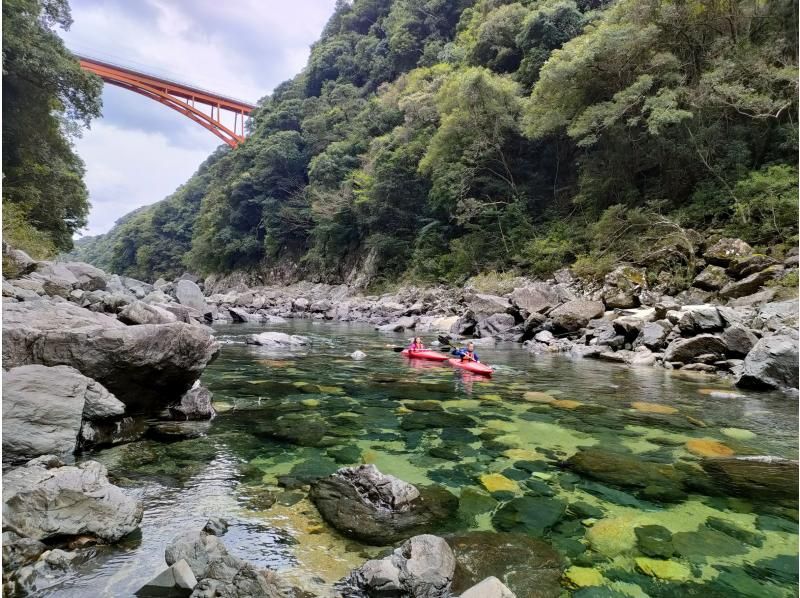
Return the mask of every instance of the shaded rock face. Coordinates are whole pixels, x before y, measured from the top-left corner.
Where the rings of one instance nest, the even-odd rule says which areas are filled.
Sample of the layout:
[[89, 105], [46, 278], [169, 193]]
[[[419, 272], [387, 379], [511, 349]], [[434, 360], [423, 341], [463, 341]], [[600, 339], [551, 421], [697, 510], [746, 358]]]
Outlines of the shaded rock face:
[[651, 350], [656, 351], [660, 350], [665, 346], [667, 338], [672, 328], [671, 324], [666, 321], [659, 321], [657, 322], [649, 322], [644, 325], [641, 332], [634, 343], [634, 348], [644, 346]]
[[736, 382], [737, 386], [745, 388], [763, 389], [774, 388], [798, 388], [798, 344], [797, 337], [786, 335], [774, 335], [759, 340], [745, 358], [742, 373]]
[[84, 420], [98, 421], [123, 415], [126, 407], [100, 384], [70, 367], [64, 366], [48, 367], [37, 365], [29, 365], [3, 371], [3, 461], [25, 460], [47, 454], [63, 456], [73, 454], [81, 441], [81, 433]]
[[128, 496], [119, 488], [109, 483], [105, 467], [96, 461], [87, 461], [75, 466], [66, 466], [54, 456], [44, 456], [33, 460], [24, 466], [5, 472], [3, 483], [3, 528], [35, 540], [42, 540], [64, 536], [90, 535], [109, 542], [116, 541], [138, 528], [143, 514], [141, 502]]
[[496, 313], [504, 313], [510, 306], [508, 299], [499, 296], [487, 294], [475, 294], [473, 298], [468, 303], [468, 308], [474, 315], [476, 319], [482, 319]]
[[545, 313], [560, 303], [557, 291], [550, 285], [546, 283], [535, 283], [528, 286], [515, 288], [511, 294], [510, 298], [513, 305], [517, 307], [524, 317], [534, 313]]
[[452, 587], [453, 593], [458, 595], [487, 577], [492, 576], [497, 578], [519, 597], [542, 598], [557, 598], [561, 593], [560, 579], [565, 565], [562, 558], [554, 548], [544, 541], [522, 534], [481, 531], [476, 531], [446, 537], [447, 542], [453, 550], [456, 560], [456, 567]]
[[[145, 411], [187, 391], [219, 351], [219, 344], [207, 331], [199, 327], [182, 323], [128, 326], [106, 315], [93, 313], [73, 305], [35, 302], [9, 305], [4, 314], [3, 341], [3, 359], [5, 367], [33, 364], [71, 366], [102, 384], [127, 406], [129, 411]], [[35, 303], [41, 303], [43, 307], [35, 307]]]
[[29, 273], [35, 270], [37, 262], [30, 257], [26, 252], [10, 247], [7, 243], [3, 242], [2, 246], [3, 268], [3, 275], [9, 278], [15, 278]]
[[722, 288], [731, 281], [730, 277], [726, 274], [725, 268], [711, 264], [707, 266], [701, 273], [696, 276], [693, 282], [693, 286], [708, 291], [717, 291]]
[[798, 483], [798, 461], [769, 456], [754, 456], [750, 457], [732, 457], [705, 459], [702, 463], [702, 468], [718, 483], [729, 492], [748, 497], [768, 501], [781, 498], [796, 499]]
[[721, 298], [737, 298], [752, 294], [758, 291], [769, 281], [785, 270], [782, 265], [775, 265], [754, 273], [740, 280], [731, 282], [724, 286], [718, 293]]
[[169, 407], [170, 414], [174, 419], [183, 420], [205, 420], [215, 418], [216, 412], [212, 404], [212, 394], [208, 388], [200, 385], [198, 380], [194, 386], [183, 395], [179, 403]]
[[592, 320], [601, 317], [604, 313], [604, 307], [603, 303], [598, 301], [574, 300], [563, 304], [551, 311], [549, 315], [553, 322], [555, 328], [569, 332], [573, 332], [585, 327]]
[[190, 280], [182, 279], [177, 282], [174, 289], [175, 295], [179, 303], [197, 310], [203, 314], [208, 310], [206, 301], [203, 293], [196, 283]]
[[722, 335], [722, 339], [725, 344], [728, 355], [732, 357], [742, 357], [746, 356], [758, 341], [757, 337], [747, 328], [740, 324], [733, 324], [724, 331]]
[[344, 534], [370, 544], [381, 545], [390, 544], [421, 530], [428, 530], [446, 521], [456, 511], [458, 504], [457, 498], [445, 490], [434, 487], [419, 489], [396, 478], [381, 474], [374, 465], [364, 465], [354, 468], [343, 468], [329, 477], [321, 479], [312, 485], [310, 496], [325, 521]]
[[379, 560], [370, 560], [354, 571], [338, 585], [338, 590], [350, 598], [381, 596], [394, 596], [400, 598], [450, 598], [450, 589], [456, 565], [453, 552], [445, 540], [433, 535], [426, 534], [412, 537], [405, 542], [389, 556]]
[[701, 334], [694, 337], [682, 339], [677, 339], [670, 343], [664, 354], [664, 361], [687, 363], [693, 362], [695, 358], [701, 355], [712, 354], [721, 358], [725, 355], [726, 347], [724, 341], [718, 337], [711, 334]]

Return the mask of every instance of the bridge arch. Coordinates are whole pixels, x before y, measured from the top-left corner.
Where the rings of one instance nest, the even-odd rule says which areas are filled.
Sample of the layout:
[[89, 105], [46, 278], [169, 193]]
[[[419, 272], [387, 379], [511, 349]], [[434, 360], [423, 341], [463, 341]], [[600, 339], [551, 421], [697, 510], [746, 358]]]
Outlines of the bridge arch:
[[[216, 135], [231, 147], [237, 147], [245, 138], [245, 119], [254, 109], [255, 105], [191, 86], [84, 56], [76, 55], [82, 68], [99, 76], [105, 82], [137, 93], [160, 103], [184, 115]], [[221, 116], [222, 111], [234, 114], [233, 129], [222, 123]], [[210, 109], [210, 113], [201, 110], [198, 106]]]

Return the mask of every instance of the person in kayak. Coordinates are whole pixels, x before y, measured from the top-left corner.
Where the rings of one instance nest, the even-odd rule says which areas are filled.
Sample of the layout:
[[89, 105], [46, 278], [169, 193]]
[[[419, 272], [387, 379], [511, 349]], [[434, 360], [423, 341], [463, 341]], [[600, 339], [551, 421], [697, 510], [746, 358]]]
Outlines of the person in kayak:
[[411, 351], [420, 351], [425, 350], [425, 347], [421, 340], [421, 337], [416, 336], [413, 340], [413, 342], [409, 345], [408, 350]]
[[469, 361], [480, 362], [479, 356], [474, 350], [474, 342], [468, 342], [465, 348], [461, 348], [453, 350], [452, 354], [460, 357], [461, 361]]

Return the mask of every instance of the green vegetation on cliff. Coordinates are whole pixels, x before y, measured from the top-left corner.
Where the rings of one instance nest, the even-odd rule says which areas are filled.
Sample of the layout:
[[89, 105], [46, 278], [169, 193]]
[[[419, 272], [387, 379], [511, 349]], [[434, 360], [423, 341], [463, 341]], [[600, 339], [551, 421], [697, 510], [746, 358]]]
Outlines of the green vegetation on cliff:
[[253, 115], [251, 136], [238, 150], [217, 152], [183, 188], [163, 202], [127, 217], [106, 237], [82, 244], [78, 254], [121, 272], [149, 278], [190, 268], [201, 273], [235, 270], [288, 271], [314, 279], [341, 280], [356, 266], [372, 265], [375, 282], [407, 276], [416, 280], [458, 282], [475, 273], [490, 270], [545, 274], [572, 262], [584, 273], [599, 275], [618, 259], [653, 264], [655, 270], [678, 271], [687, 266], [690, 229], [728, 231], [760, 246], [797, 241], [797, 6], [792, 0], [685, 0], [531, 0], [510, 3], [499, 0], [340, 0], [302, 74], [276, 88]]
[[84, 171], [82, 162], [72, 149], [70, 138], [100, 112], [100, 79], [83, 71], [55, 32], [56, 26], [66, 29], [72, 24], [67, 0], [3, 0], [3, 88], [2, 101], [3, 236], [6, 241], [36, 257], [46, 257], [71, 248], [73, 233], [85, 226], [89, 205], [86, 188], [82, 179]]

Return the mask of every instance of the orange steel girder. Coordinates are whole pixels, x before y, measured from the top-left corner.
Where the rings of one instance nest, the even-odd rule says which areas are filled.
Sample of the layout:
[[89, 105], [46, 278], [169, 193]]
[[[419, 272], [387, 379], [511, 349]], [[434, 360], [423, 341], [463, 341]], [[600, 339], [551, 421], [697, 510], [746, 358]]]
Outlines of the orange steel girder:
[[[175, 110], [212, 132], [230, 146], [234, 148], [245, 139], [245, 118], [255, 107], [254, 105], [151, 75], [142, 73], [123, 67], [81, 56], [77, 57], [82, 68], [99, 76], [107, 83], [135, 92], [154, 100]], [[234, 130], [224, 125], [220, 120], [221, 110], [234, 113]], [[196, 108], [196, 104], [210, 107], [210, 115]]]

